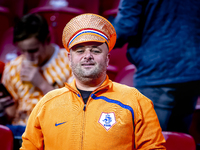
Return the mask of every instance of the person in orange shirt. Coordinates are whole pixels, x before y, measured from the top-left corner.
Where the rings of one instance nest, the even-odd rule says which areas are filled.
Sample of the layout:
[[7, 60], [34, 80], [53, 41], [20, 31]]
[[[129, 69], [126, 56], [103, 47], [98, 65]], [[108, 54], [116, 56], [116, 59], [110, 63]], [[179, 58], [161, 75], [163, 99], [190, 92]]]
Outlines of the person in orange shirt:
[[12, 122], [12, 125], [7, 126], [12, 130], [15, 137], [17, 136], [20, 137], [24, 132], [27, 121], [32, 110], [41, 98], [48, 92], [59, 87], [63, 87], [65, 82], [71, 83], [71, 78], [73, 78], [71, 69], [69, 66], [69, 61], [67, 57], [68, 53], [63, 47], [62, 50], [59, 46], [54, 43], [51, 43], [51, 38], [49, 28], [47, 22], [45, 18], [38, 14], [27, 14], [18, 21], [14, 27], [13, 42], [21, 53], [21, 55], [7, 63], [5, 66], [2, 78], [2, 82], [17, 104], [17, 108], [15, 116]]
[[166, 149], [164, 145], [165, 142], [160, 125], [151, 100], [140, 93], [137, 89], [111, 81], [106, 73], [110, 55], [109, 53], [115, 45], [116, 39], [116, 33], [114, 28], [109, 21], [99, 15], [87, 13], [78, 16], [72, 19], [65, 27], [63, 33], [63, 42], [64, 46], [68, 52], [68, 57], [70, 61], [70, 65], [75, 78], [71, 84], [65, 84], [65, 87], [51, 91], [44, 96], [38, 103], [30, 115], [26, 129], [22, 137], [23, 142], [20, 150], [24, 150], [28, 149], [35, 150], [49, 149], [47, 150], [64, 149], [77, 150], [79, 149], [92, 150], [96, 149], [101, 150], [109, 150], [113, 149], [118, 150], [130, 150], [139, 149], [143, 150]]

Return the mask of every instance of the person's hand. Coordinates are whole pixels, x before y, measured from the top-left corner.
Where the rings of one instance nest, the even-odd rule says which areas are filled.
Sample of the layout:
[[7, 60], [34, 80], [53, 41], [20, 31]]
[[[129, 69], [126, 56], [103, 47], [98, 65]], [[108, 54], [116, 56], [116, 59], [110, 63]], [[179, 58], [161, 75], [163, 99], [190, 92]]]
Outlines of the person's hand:
[[4, 104], [8, 104], [7, 102], [9, 101], [10, 104], [10, 102], [14, 102], [14, 101], [11, 96], [9, 92], [7, 90], [5, 86], [1, 83], [0, 84], [0, 106], [3, 106], [4, 108]]
[[5, 113], [4, 115], [4, 119], [0, 120], [1, 123], [3, 124], [7, 124], [11, 123], [15, 116], [16, 112], [16, 108], [17, 106], [15, 102], [14, 101], [11, 96], [9, 96], [5, 95], [1, 90], [0, 93], [0, 110], [4, 112]]
[[12, 96], [4, 96], [3, 92], [1, 90], [0, 93], [0, 102], [5, 102], [13, 98], [10, 97]]
[[32, 83], [35, 87], [39, 88], [43, 93], [44, 94], [45, 94], [51, 90], [52, 90], [55, 88], [47, 82], [43, 77], [39, 70], [39, 67], [33, 65], [29, 63], [24, 64], [22, 64], [21, 72], [20, 73], [20, 77], [23, 82], [28, 82]]
[[22, 66], [20, 73], [20, 77], [23, 83], [24, 82], [31, 82], [34, 86], [38, 87], [38, 86], [44, 79], [39, 71], [39, 68], [30, 64], [31, 63], [23, 63]]

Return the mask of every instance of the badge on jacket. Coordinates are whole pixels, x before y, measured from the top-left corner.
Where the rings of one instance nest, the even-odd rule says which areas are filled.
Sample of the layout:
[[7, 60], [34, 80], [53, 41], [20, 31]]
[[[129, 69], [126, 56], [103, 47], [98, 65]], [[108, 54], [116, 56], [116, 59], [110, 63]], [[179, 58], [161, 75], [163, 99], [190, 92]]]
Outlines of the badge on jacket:
[[116, 122], [116, 120], [114, 112], [109, 113], [105, 113], [103, 111], [98, 122], [108, 131]]

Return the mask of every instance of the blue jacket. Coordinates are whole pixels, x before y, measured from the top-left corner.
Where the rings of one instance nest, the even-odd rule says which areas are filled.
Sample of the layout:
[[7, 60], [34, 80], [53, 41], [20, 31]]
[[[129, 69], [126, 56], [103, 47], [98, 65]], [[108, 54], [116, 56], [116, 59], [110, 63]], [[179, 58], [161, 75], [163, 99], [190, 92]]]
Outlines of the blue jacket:
[[134, 84], [136, 86], [146, 86], [168, 84], [200, 80], [200, 0], [121, 0], [118, 14], [115, 19], [111, 21], [115, 28], [117, 33], [117, 42], [116, 47], [122, 46], [124, 43], [128, 42], [129, 44], [127, 52], [127, 59], [137, 67], [137, 71], [135, 75]]

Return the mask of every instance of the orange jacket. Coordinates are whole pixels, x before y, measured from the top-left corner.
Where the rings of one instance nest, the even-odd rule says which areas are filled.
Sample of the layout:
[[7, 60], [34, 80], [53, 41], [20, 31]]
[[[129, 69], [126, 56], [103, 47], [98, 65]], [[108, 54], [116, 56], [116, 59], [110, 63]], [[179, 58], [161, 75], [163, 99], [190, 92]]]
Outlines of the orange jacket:
[[165, 141], [163, 137], [157, 116], [153, 108], [153, 103], [134, 88], [123, 85], [111, 81], [107, 78], [101, 86], [92, 92], [84, 110], [84, 103], [79, 92], [76, 88], [74, 80], [69, 86], [68, 84], [63, 88], [51, 91], [42, 98], [31, 113], [25, 132], [22, 137], [23, 141], [21, 150], [27, 149], [28, 150], [44, 149], [51, 150], [58, 150], [56, 149], [65, 150], [112, 150], [110, 149], [119, 150], [127, 150], [140, 149], [145, 150], [166, 149], [163, 145]]

